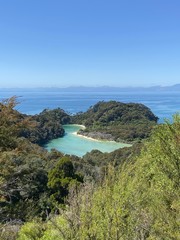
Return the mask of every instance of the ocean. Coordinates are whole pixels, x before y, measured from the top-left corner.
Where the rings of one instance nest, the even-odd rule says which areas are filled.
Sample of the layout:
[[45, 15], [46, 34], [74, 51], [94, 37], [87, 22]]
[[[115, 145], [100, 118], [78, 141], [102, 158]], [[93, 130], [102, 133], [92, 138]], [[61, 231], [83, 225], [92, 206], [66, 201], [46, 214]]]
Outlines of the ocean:
[[172, 115], [180, 111], [180, 92], [137, 92], [133, 91], [125, 92], [121, 91], [117, 92], [74, 92], [52, 91], [48, 91], [29, 90], [25, 91], [20, 89], [10, 90], [0, 90], [0, 100], [6, 99], [15, 95], [17, 96], [20, 103], [16, 108], [19, 111], [23, 113], [32, 115], [40, 113], [43, 109], [49, 109], [60, 108], [71, 114], [74, 114], [78, 112], [82, 112], [86, 111], [89, 107], [95, 104], [99, 101], [105, 101], [114, 100], [126, 103], [132, 102], [137, 103], [141, 103], [145, 105], [151, 109], [155, 115], [159, 117], [159, 122], [163, 122], [165, 118], [166, 119], [171, 119]]
[[[20, 103], [17, 105], [16, 109], [21, 112], [27, 114], [33, 115], [39, 113], [45, 109], [49, 109], [60, 108], [64, 110], [68, 113], [73, 114], [86, 111], [90, 107], [97, 103], [99, 101], [106, 101], [113, 100], [122, 102], [127, 103], [131, 102], [136, 103], [141, 103], [145, 105], [150, 108], [155, 115], [159, 117], [159, 123], [161, 123], [166, 119], [172, 120], [172, 115], [180, 111], [180, 96], [179, 92], [137, 92], [133, 91], [125, 92], [121, 91], [111, 92], [85, 92], [79, 91], [75, 92], [59, 91], [51, 91], [25, 90], [17, 89], [15, 90], [0, 90], [0, 100], [3, 100], [13, 96], [17, 96]], [[83, 138], [73, 134], [72, 133], [77, 130], [75, 126], [67, 126], [66, 133], [64, 137], [59, 139], [55, 139], [49, 142], [45, 147], [48, 150], [55, 148], [63, 153], [76, 155], [81, 157], [87, 152], [91, 151], [93, 149], [97, 149], [103, 152], [109, 152], [120, 147], [123, 147], [123, 145], [120, 146], [116, 143], [102, 142], [98, 142]]]

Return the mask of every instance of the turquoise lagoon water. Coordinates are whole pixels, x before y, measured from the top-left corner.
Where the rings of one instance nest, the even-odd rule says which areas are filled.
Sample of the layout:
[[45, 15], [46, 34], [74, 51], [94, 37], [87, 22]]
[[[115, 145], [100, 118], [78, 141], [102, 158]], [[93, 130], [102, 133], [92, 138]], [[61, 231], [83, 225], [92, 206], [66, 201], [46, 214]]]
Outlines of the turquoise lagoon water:
[[[41, 112], [45, 108], [49, 109], [53, 109], [58, 107], [63, 109], [67, 112], [73, 114], [83, 111], [86, 111], [89, 107], [93, 105], [99, 101], [105, 101], [114, 100], [126, 103], [131, 102], [144, 104], [150, 108], [159, 118], [159, 123], [163, 122], [165, 118], [171, 119], [173, 114], [180, 111], [180, 96], [179, 92], [168, 91], [146, 92], [141, 91], [141, 92], [132, 91], [126, 92], [121, 91], [115, 92], [71, 92], [57, 91], [55, 92], [50, 90], [42, 91], [30, 89], [26, 90], [17, 89], [11, 90], [0, 89], [0, 100], [8, 98], [15, 95], [20, 96], [19, 101], [22, 103], [15, 108], [22, 113], [29, 114], [37, 114]], [[50, 142], [47, 146], [48, 149], [52, 148], [56, 148], [64, 153], [74, 154], [80, 156], [93, 149], [99, 149], [100, 151], [107, 152], [113, 151], [115, 149], [124, 146], [119, 143], [103, 142], [97, 142], [89, 140], [71, 134], [79, 129], [74, 126], [66, 126], [66, 136], [60, 139], [56, 139]]]
[[63, 126], [65, 130], [66, 133], [64, 137], [62, 138], [55, 139], [49, 142], [45, 147], [48, 150], [52, 150], [50, 149], [54, 148], [65, 154], [75, 155], [81, 157], [87, 153], [94, 149], [100, 150], [102, 152], [111, 152], [119, 148], [130, 146], [130, 144], [119, 143], [111, 141], [98, 141], [86, 138], [75, 134], [78, 130], [82, 128], [80, 125], [75, 125], [71, 124], [69, 125], [65, 125]]

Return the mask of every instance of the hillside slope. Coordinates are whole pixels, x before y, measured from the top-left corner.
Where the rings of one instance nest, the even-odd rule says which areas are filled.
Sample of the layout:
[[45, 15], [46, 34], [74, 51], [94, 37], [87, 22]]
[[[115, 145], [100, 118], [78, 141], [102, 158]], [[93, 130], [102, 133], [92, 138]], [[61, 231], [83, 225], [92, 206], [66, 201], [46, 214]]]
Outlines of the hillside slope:
[[99, 102], [93, 106], [89, 108], [87, 112], [83, 113], [79, 113], [72, 117], [72, 122], [85, 125], [86, 129], [84, 130], [80, 130], [80, 134], [91, 137], [102, 139], [131, 142], [139, 140], [148, 137], [150, 133], [152, 128], [156, 125], [158, 118], [152, 113], [150, 109], [142, 104], [132, 103], [122, 103], [114, 101], [107, 102]]

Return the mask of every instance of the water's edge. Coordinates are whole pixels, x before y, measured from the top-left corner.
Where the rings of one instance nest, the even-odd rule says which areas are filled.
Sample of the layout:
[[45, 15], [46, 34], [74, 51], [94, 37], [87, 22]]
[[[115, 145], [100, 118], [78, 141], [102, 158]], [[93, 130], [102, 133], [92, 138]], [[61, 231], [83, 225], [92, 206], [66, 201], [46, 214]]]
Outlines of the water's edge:
[[84, 126], [83, 125], [73, 124], [70, 124], [66, 125], [62, 125], [65, 130], [65, 135], [64, 137], [52, 140], [47, 144], [46, 143], [45, 147], [49, 152], [52, 148], [56, 149], [65, 154], [76, 155], [80, 157], [93, 150], [96, 149], [102, 152], [111, 152], [119, 148], [128, 147], [132, 146], [130, 145], [132, 144], [119, 143], [119, 142], [103, 140], [96, 139], [88, 137], [78, 134], [79, 130], [84, 128]]

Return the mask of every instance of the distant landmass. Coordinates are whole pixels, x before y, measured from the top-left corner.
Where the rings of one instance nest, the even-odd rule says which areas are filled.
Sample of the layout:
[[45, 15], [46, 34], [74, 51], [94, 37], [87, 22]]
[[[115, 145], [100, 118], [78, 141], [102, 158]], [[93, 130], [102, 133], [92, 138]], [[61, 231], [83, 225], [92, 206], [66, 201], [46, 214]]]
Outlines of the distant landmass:
[[30, 88], [0, 88], [0, 91], [23, 91], [21, 90], [28, 92], [33, 90], [34, 91], [42, 91], [40, 92], [46, 91], [57, 92], [61, 91], [66, 92], [116, 92], [121, 91], [126, 92], [133, 91], [138, 92], [136, 91], [143, 92], [152, 92], [157, 91], [155, 92], [162, 91], [180, 91], [180, 84], [175, 84], [177, 85], [167, 86], [161, 86], [143, 87], [119, 87], [103, 86], [95, 87], [81, 86], [77, 86], [63, 87], [65, 88], [59, 87], [48, 87]]

